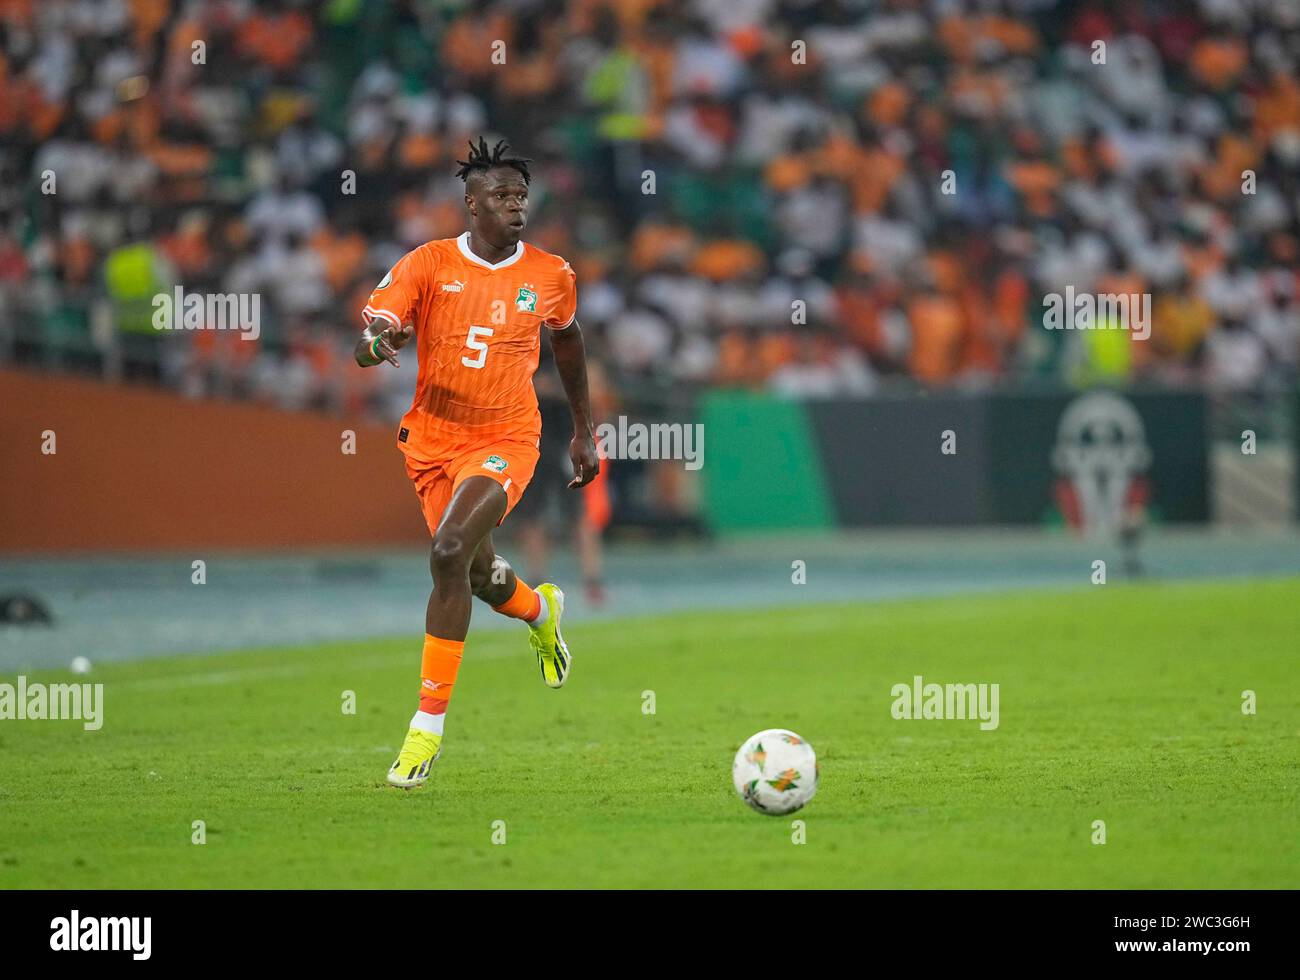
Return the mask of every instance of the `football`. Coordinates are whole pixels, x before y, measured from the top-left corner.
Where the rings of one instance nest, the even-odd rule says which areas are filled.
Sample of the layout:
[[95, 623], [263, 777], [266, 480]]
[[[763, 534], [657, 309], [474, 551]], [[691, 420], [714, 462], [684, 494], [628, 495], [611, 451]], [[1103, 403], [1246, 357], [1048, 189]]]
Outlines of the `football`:
[[819, 769], [814, 750], [808, 742], [794, 732], [784, 729], [768, 729], [751, 736], [740, 746], [733, 764], [733, 781], [736, 791], [748, 805], [759, 812], [770, 815], [783, 815], [797, 811], [812, 799], [817, 789]]

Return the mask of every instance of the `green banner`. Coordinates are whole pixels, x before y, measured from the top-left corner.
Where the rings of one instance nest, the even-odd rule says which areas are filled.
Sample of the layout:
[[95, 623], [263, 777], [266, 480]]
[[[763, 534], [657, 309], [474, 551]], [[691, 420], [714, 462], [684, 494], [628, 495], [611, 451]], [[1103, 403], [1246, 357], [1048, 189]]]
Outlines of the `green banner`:
[[701, 408], [707, 450], [702, 471], [706, 520], [713, 529], [724, 531], [758, 529], [827, 527], [836, 523], [822, 466], [806, 412], [800, 403], [742, 392], [723, 391], [707, 394]]

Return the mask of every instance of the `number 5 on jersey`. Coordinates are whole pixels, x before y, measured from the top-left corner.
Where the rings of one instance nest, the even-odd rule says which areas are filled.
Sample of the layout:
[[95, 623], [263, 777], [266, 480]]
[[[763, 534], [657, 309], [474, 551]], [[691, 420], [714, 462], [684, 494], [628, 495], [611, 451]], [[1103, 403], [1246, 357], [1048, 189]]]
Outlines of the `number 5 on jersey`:
[[461, 363], [468, 368], [481, 369], [484, 365], [488, 350], [488, 344], [478, 337], [489, 337], [493, 335], [493, 328], [481, 326], [470, 326], [466, 341], [466, 347], [479, 353], [477, 359], [472, 359], [467, 356], [462, 356]]

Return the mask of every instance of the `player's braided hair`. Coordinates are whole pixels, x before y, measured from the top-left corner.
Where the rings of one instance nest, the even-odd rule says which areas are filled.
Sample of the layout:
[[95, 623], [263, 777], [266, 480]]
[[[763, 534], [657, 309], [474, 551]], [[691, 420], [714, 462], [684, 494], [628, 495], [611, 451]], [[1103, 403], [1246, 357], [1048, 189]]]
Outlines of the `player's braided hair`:
[[490, 151], [485, 139], [481, 136], [477, 148], [471, 140], [468, 160], [455, 162], [461, 165], [455, 175], [467, 182], [470, 175], [475, 172], [485, 172], [497, 166], [509, 166], [515, 168], [522, 176], [527, 185], [531, 178], [528, 166], [532, 159], [504, 155], [510, 146], [505, 139], [499, 140]]

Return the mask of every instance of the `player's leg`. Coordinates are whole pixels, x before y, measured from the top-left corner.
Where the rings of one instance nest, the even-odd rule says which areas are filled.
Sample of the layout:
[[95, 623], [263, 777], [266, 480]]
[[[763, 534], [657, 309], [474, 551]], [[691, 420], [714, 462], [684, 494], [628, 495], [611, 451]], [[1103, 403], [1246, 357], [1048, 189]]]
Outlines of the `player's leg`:
[[535, 623], [544, 610], [544, 601], [535, 590], [525, 584], [517, 575], [506, 559], [496, 554], [490, 533], [482, 541], [471, 565], [470, 580], [472, 593], [487, 603], [497, 612], [512, 618], [520, 619], [531, 625]]
[[419, 705], [398, 758], [388, 773], [388, 783], [405, 789], [424, 783], [441, 749], [445, 717], [461, 661], [471, 610], [470, 568], [483, 540], [506, 513], [506, 496], [500, 484], [487, 477], [470, 476], [458, 484], [438, 524], [431, 549], [430, 570], [435, 582], [426, 611], [426, 632], [422, 657]]
[[430, 567], [434, 583], [426, 613], [426, 631], [432, 635], [463, 642], [469, 625], [473, 592], [471, 588], [470, 571], [482, 544], [506, 513], [507, 496], [500, 483], [487, 476], [469, 476], [459, 483], [435, 533], [431, 551]]
[[[496, 554], [490, 543], [490, 535], [486, 535], [473, 564], [477, 586], [475, 590], [501, 614], [524, 620], [530, 626], [530, 645], [537, 657], [542, 678], [549, 687], [558, 688], [565, 684], [572, 662], [572, 657], [559, 629], [565, 601], [563, 592], [552, 583], [543, 583], [534, 590], [522, 582], [506, 562]], [[499, 482], [506, 498], [506, 508], [498, 519], [498, 523], [520, 504], [539, 464], [538, 440], [536, 434], [521, 438], [504, 440], [493, 445], [490, 452], [479, 450], [466, 454], [457, 464], [459, 473], [470, 473]]]
[[490, 532], [481, 542], [472, 560], [470, 570], [470, 583], [472, 594], [492, 606], [497, 607], [507, 603], [518, 590], [520, 581], [510, 564], [496, 553]]
[[552, 583], [544, 583], [533, 590], [520, 579], [505, 559], [495, 554], [490, 535], [482, 542], [471, 566], [471, 587], [475, 595], [490, 604], [496, 612], [524, 621], [530, 627], [530, 645], [537, 657], [543, 681], [550, 687], [559, 688], [566, 682], [573, 659], [560, 630], [564, 601], [563, 592]]

